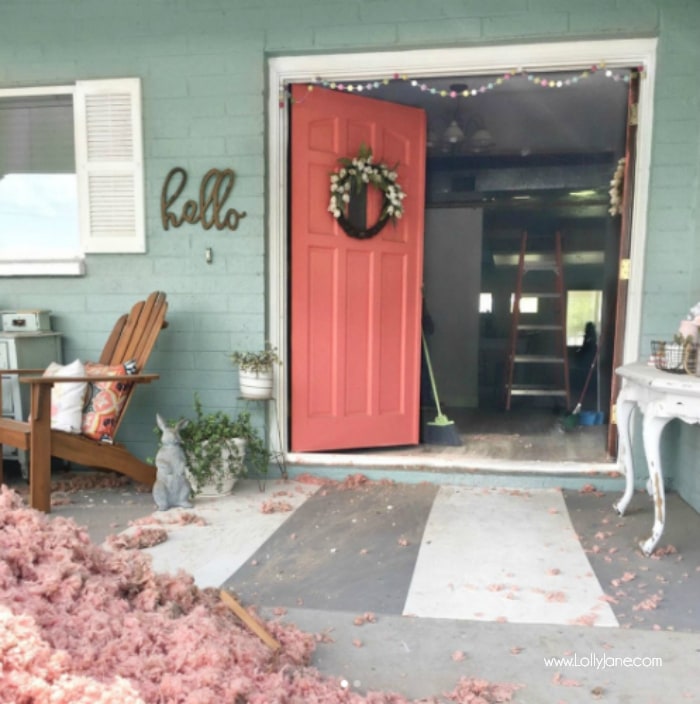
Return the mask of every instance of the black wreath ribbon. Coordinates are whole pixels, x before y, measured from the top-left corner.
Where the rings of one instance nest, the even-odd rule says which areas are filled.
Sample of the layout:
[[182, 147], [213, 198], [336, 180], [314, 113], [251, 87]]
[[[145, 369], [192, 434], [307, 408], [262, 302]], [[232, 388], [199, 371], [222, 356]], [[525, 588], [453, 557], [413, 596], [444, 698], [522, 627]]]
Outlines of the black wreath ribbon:
[[382, 211], [384, 213], [373, 226], [363, 229], [357, 227], [349, 220], [343, 212], [336, 218], [337, 222], [347, 235], [360, 240], [369, 239], [380, 233], [389, 221], [389, 215], [385, 210], [388, 200], [385, 196]]

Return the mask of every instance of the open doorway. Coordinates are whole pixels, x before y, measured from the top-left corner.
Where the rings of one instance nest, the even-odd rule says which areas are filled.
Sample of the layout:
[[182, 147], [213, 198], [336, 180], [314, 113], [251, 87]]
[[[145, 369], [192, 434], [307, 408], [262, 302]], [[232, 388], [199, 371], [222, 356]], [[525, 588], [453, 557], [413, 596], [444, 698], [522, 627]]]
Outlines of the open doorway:
[[[433, 351], [439, 386], [447, 408], [468, 418], [471, 412], [488, 419], [488, 412], [498, 412], [499, 380], [498, 357], [493, 348], [503, 344], [503, 323], [494, 317], [504, 310], [503, 300], [511, 301], [505, 280], [513, 274], [513, 242], [525, 228], [536, 238], [548, 236], [553, 226], [569, 230], [568, 262], [579, 269], [569, 288], [614, 309], [614, 296], [605, 296], [605, 268], [617, 273], [617, 256], [607, 257], [606, 247], [615, 252], [615, 236], [606, 241], [602, 229], [615, 229], [607, 214], [609, 185], [620, 143], [624, 144], [626, 93], [622, 80], [614, 81], [621, 97], [619, 117], [609, 123], [620, 138], [616, 144], [588, 152], [582, 147], [588, 134], [601, 134], [600, 105], [591, 104], [598, 121], [579, 130], [567, 116], [557, 116], [561, 134], [570, 141], [559, 147], [558, 152], [540, 153], [532, 146], [538, 135], [524, 111], [502, 106], [490, 124], [480, 115], [495, 144], [481, 146], [474, 153], [428, 152], [428, 195], [426, 201], [426, 220], [436, 217], [457, 220], [458, 227], [440, 227], [434, 243], [447, 249], [447, 262], [457, 268], [456, 278], [446, 277], [438, 264], [437, 277], [429, 278], [431, 243], [426, 243], [426, 288], [430, 313], [434, 320]], [[520, 143], [516, 152], [497, 149], [501, 133], [496, 122], [514, 111], [533, 141], [529, 145]], [[604, 373], [596, 370], [585, 403], [606, 406]], [[587, 457], [578, 453], [555, 456], [539, 451], [537, 459], [597, 462], [601, 457]], [[452, 72], [425, 79], [450, 83], [480, 80], [476, 75], [463, 76]], [[535, 405], [553, 420], [566, 408], [547, 407], [540, 398]], [[449, 362], [450, 355], [460, 358], [461, 369], [452, 374]], [[457, 354], [460, 342], [475, 361], [464, 365], [464, 355]], [[605, 309], [595, 319], [598, 335], [604, 327]], [[502, 420], [510, 435], [521, 435], [509, 425], [516, 414]], [[465, 257], [449, 256], [454, 246], [465, 247]], [[557, 112], [538, 101], [536, 108], [551, 116]], [[581, 381], [572, 380], [571, 408]], [[445, 288], [447, 301], [435, 293], [436, 282]], [[573, 166], [563, 163], [567, 156], [579, 159]], [[571, 348], [579, 347], [573, 331]], [[484, 80], [492, 80], [494, 74], [480, 74]], [[521, 455], [504, 459], [518, 461], [526, 458]], [[426, 242], [432, 234], [428, 222]], [[447, 131], [453, 120], [448, 121], [443, 133]], [[474, 133], [485, 129], [477, 124]], [[494, 287], [500, 278], [503, 288]], [[541, 130], [548, 137], [552, 129]], [[454, 233], [450, 242], [445, 234]], [[483, 302], [490, 296], [490, 307]], [[538, 86], [540, 94], [549, 92]], [[608, 152], [603, 159], [598, 152]], [[528, 162], [524, 173], [522, 161]]]
[[[421, 78], [393, 82], [374, 91], [372, 96], [424, 108], [428, 118], [428, 139], [424, 271], [424, 294], [429, 342], [440, 398], [470, 451], [505, 460], [521, 458], [601, 462], [606, 460], [621, 223], [618, 211], [611, 214], [611, 182], [625, 153], [629, 82], [632, 70], [612, 70]], [[505, 410], [506, 369], [509, 352], [528, 352], [530, 357], [564, 362], [548, 328], [552, 313], [546, 283], [520, 299], [520, 324], [528, 330], [513, 340], [513, 304], [522, 234], [528, 235], [528, 258], [553, 256], [555, 233], [560, 232], [563, 252], [564, 328], [568, 394], [549, 395], [546, 390], [561, 372], [549, 363], [530, 364], [516, 371], [534, 392], [514, 398], [509, 410]], [[424, 389], [422, 405], [427, 416], [431, 413], [430, 389]]]
[[[388, 103], [421, 108], [427, 116], [426, 179], [423, 269], [423, 321], [442, 404], [456, 424], [465, 446], [473, 450], [481, 443], [489, 455], [508, 460], [525, 456], [555, 460], [605, 461], [611, 370], [599, 364], [598, 348], [610, 360], [615, 320], [607, 316], [603, 329], [602, 311], [615, 310], [621, 218], [610, 214], [610, 183], [625, 151], [629, 71], [517, 74], [507, 79], [491, 75], [396, 79], [372, 88], [371, 97]], [[547, 272], [518, 299], [519, 317], [513, 312], [522, 235], [527, 232], [528, 259], [554, 257], [556, 232], [561, 236], [563, 295], [553, 301]], [[515, 371], [520, 394], [506, 405], [507, 361], [512, 354], [517, 359], [538, 360]], [[421, 406], [426, 420], [437, 412], [433, 389], [423, 384]], [[354, 86], [359, 94], [362, 83], [347, 83], [341, 93]], [[553, 318], [554, 303], [563, 317]], [[335, 90], [329, 84], [318, 90]]]

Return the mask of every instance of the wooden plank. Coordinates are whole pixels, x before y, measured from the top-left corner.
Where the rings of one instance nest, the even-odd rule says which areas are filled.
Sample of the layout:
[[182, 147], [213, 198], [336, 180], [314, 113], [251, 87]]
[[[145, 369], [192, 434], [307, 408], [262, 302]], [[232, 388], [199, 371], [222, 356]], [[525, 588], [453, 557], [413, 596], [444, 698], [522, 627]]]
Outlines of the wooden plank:
[[46, 384], [37, 384], [31, 386], [31, 417], [30, 424], [31, 428], [30, 443], [30, 507], [50, 513], [51, 479], [50, 475], [51, 467], [51, 386]]
[[220, 590], [220, 596], [225, 605], [234, 612], [243, 623], [269, 647], [275, 651], [281, 648], [280, 643], [265, 629], [263, 625], [244, 608], [234, 597], [224, 590]]
[[3, 418], [0, 422], [0, 436], [3, 442], [11, 447], [17, 448], [25, 451], [29, 449], [29, 443], [30, 427], [28, 423], [8, 418]]
[[99, 364], [110, 364], [114, 354], [114, 350], [120, 338], [125, 325], [128, 319], [128, 315], [124, 313], [117, 321], [104, 347], [101, 355], [99, 359]]
[[99, 442], [81, 435], [54, 431], [52, 435], [52, 450], [54, 455], [69, 462], [87, 466], [92, 468], [117, 472], [149, 487], [154, 485], [156, 474], [156, 467], [141, 460], [134, 456], [122, 445], [118, 443], [111, 445]]

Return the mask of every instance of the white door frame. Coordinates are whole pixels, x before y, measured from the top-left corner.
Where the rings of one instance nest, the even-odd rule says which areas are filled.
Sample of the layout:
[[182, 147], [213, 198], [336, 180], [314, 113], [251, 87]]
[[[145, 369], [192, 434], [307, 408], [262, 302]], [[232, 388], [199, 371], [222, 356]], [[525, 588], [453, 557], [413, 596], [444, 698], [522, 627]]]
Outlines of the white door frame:
[[[395, 73], [408, 77], [497, 74], [522, 69], [532, 72], [567, 70], [583, 70], [604, 60], [608, 69], [644, 66], [645, 73], [640, 85], [634, 200], [631, 239], [631, 262], [623, 356], [624, 363], [637, 359], [640, 339], [642, 292], [651, 148], [657, 40], [652, 38], [566, 42], [398, 51], [277, 57], [268, 61], [268, 273], [268, 306], [269, 340], [285, 355], [288, 339], [288, 192], [288, 115], [285, 91], [288, 83], [324, 80], [359, 81], [384, 78]], [[270, 418], [270, 443], [274, 450], [285, 453], [288, 446], [286, 420], [288, 412], [288, 360], [284, 358], [276, 382], [277, 418]], [[391, 464], [371, 455], [336, 455], [331, 453], [287, 454], [289, 460], [317, 464]], [[526, 469], [524, 462], [498, 462], [498, 469]], [[423, 467], [431, 462], [424, 455], [420, 460]], [[552, 470], [561, 469], [561, 463], [552, 463]], [[479, 465], [487, 468], [491, 463], [480, 460]], [[538, 469], [550, 463], [537, 462]]]

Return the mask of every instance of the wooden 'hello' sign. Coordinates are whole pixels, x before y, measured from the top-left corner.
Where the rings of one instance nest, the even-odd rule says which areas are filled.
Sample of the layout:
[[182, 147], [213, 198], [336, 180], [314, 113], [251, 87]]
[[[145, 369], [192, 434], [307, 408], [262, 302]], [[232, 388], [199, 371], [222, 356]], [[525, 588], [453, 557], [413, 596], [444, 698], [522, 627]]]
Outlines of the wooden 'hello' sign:
[[[192, 224], [200, 222], [206, 231], [214, 227], [219, 230], [227, 229], [236, 230], [240, 221], [247, 213], [231, 208], [223, 212], [224, 205], [233, 188], [235, 177], [233, 170], [229, 169], [220, 170], [215, 168], [209, 170], [202, 179], [199, 191], [199, 200], [187, 200], [182, 207], [180, 215], [169, 211], [183, 191], [187, 182], [187, 173], [182, 167], [175, 167], [167, 174], [161, 194], [161, 218], [164, 229], [168, 230], [170, 226], [179, 227], [185, 222]], [[171, 195], [171, 181], [176, 184]]]

